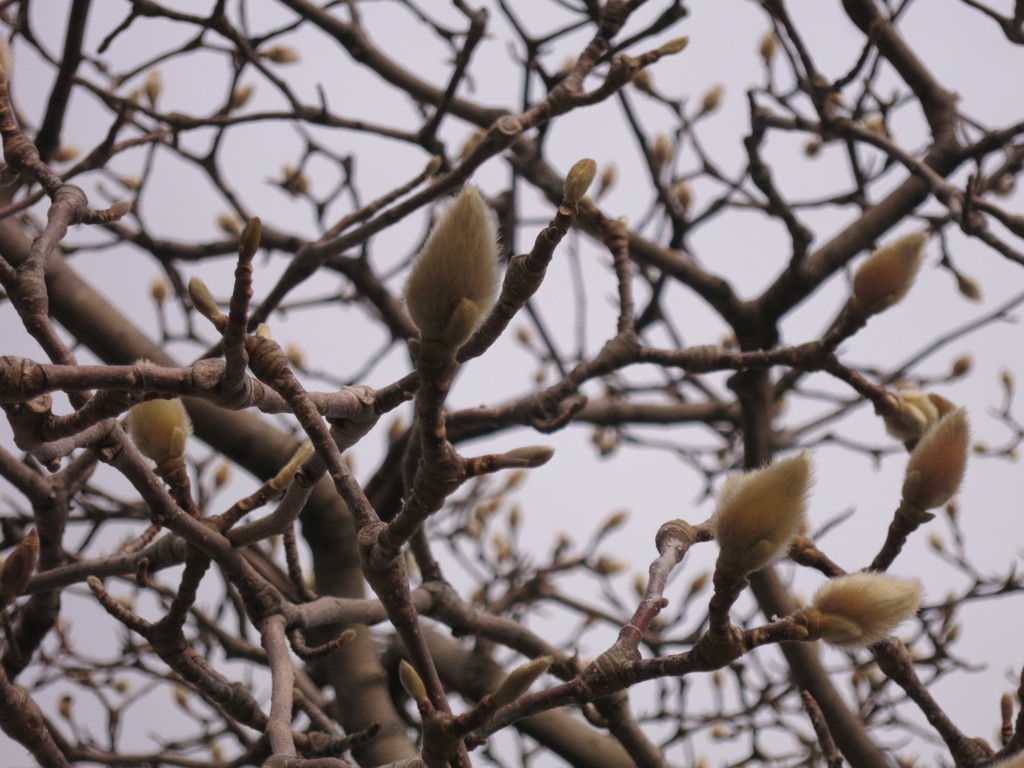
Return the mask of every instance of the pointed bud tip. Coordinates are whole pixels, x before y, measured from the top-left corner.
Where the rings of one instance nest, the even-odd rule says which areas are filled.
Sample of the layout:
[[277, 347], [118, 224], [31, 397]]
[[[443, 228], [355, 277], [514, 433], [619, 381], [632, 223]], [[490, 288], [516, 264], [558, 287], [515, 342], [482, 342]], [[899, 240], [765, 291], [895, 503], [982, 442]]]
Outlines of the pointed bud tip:
[[597, 165], [593, 159], [585, 158], [580, 160], [571, 168], [566, 177], [563, 196], [566, 202], [574, 204], [579, 202], [589, 189], [596, 175]]

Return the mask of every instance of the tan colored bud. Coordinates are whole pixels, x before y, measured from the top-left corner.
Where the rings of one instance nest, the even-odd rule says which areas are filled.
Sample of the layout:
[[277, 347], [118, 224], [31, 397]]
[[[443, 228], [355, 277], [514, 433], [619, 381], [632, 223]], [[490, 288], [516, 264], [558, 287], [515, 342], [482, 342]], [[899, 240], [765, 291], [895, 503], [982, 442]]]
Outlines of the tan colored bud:
[[670, 194], [676, 201], [684, 212], [689, 208], [692, 202], [692, 188], [686, 179], [680, 179], [674, 183], [670, 189]]
[[404, 660], [400, 660], [399, 671], [399, 678], [402, 685], [405, 690], [414, 701], [419, 705], [429, 703], [429, 698], [427, 694], [426, 688], [420, 676], [408, 661]]
[[729, 478], [721, 490], [712, 523], [720, 549], [716, 569], [733, 577], [740, 577], [763, 568], [786, 554], [789, 546], [804, 524], [806, 499], [812, 480], [812, 464], [810, 454], [802, 453], [796, 456], [780, 460], [766, 467]]
[[939, 534], [933, 532], [928, 535], [928, 544], [930, 548], [937, 552], [942, 552], [944, 549], [944, 544], [943, 540]]
[[951, 367], [950, 374], [950, 378], [959, 378], [968, 374], [973, 366], [973, 356], [966, 354], [956, 359]]
[[710, 571], [704, 571], [693, 579], [688, 590], [688, 596], [693, 596], [701, 592], [706, 587], [710, 580], [712, 575]]
[[922, 437], [913, 450], [908, 461], [902, 492], [904, 503], [917, 510], [929, 510], [946, 504], [958, 490], [965, 472], [970, 435], [970, 430], [965, 411], [959, 408], [944, 417]]
[[606, 534], [622, 526], [627, 520], [629, 516], [629, 512], [625, 510], [621, 510], [610, 515], [601, 526], [599, 530], [599, 535]]
[[820, 613], [820, 638], [828, 644], [842, 648], [853, 648], [871, 645], [889, 636], [896, 627], [916, 612], [921, 600], [921, 585], [917, 579], [902, 579], [876, 572], [860, 572], [853, 574], [836, 577], [819, 588], [812, 601], [813, 608]]
[[282, 172], [283, 177], [280, 183], [281, 187], [287, 192], [293, 196], [303, 196], [308, 194], [310, 187], [308, 178], [301, 170], [291, 165], [285, 165]]
[[262, 226], [260, 217], [253, 217], [246, 224], [239, 236], [239, 258], [243, 260], [247, 263], [252, 260], [259, 248], [262, 232]]
[[300, 58], [298, 52], [292, 47], [287, 45], [278, 44], [259, 52], [262, 57], [276, 64], [287, 64], [299, 62]]
[[292, 341], [287, 344], [285, 354], [290, 364], [296, 368], [303, 369], [306, 361], [304, 348], [298, 342]]
[[776, 54], [778, 46], [778, 39], [773, 31], [769, 31], [762, 36], [759, 45], [759, 54], [766, 64], [770, 63]]
[[1000, 373], [1000, 380], [1003, 388], [1007, 395], [1012, 395], [1014, 388], [1014, 377], [1011, 371], [1007, 369], [1002, 369]]
[[566, 177], [563, 196], [566, 202], [576, 204], [586, 194], [596, 174], [596, 162], [590, 158], [584, 158], [577, 162], [570, 170]]
[[73, 145], [60, 145], [54, 154], [53, 158], [55, 162], [60, 163], [69, 162], [78, 157], [81, 153], [79, 148]]
[[477, 325], [492, 305], [497, 284], [499, 254], [496, 217], [476, 188], [467, 185], [442, 214], [413, 265], [405, 287], [405, 301], [410, 315], [419, 330], [421, 340], [438, 341], [454, 349], [467, 340]]
[[63, 719], [69, 722], [73, 720], [73, 697], [69, 694], [63, 694], [58, 701], [58, 713]]
[[863, 122], [863, 127], [868, 131], [882, 137], [888, 137], [888, 131], [881, 115], [875, 115], [867, 116]]
[[819, 156], [823, 145], [822, 140], [817, 137], [812, 137], [805, 143], [803, 151], [805, 156], [809, 158], [815, 158]]
[[516, 469], [510, 472], [509, 472], [506, 478], [505, 491], [512, 490], [522, 485], [526, 478], [526, 472], [522, 469]]
[[1002, 722], [1010, 722], [1013, 718], [1014, 711], [1012, 694], [1004, 692], [1000, 699], [1000, 711]]
[[547, 446], [530, 446], [514, 449], [503, 454], [501, 464], [506, 467], [536, 468], [548, 462], [554, 454], [554, 449]]
[[159, 70], [154, 69], [149, 72], [146, 79], [143, 87], [143, 91], [150, 106], [155, 108], [162, 92], [162, 79]]
[[227, 482], [230, 476], [231, 469], [229, 464], [225, 462], [221, 462], [216, 468], [213, 475], [213, 484], [215, 489], [218, 489], [224, 486]]
[[239, 217], [234, 212], [222, 212], [216, 216], [216, 222], [219, 229], [227, 235], [237, 237], [240, 233], [242, 229], [242, 223]]
[[658, 53], [663, 56], [668, 55], [673, 55], [682, 51], [688, 46], [689, 40], [689, 36], [682, 36], [673, 39], [664, 44], [657, 49]]
[[908, 389], [896, 393], [890, 402], [894, 405], [894, 412], [884, 417], [885, 426], [890, 435], [904, 442], [918, 441], [931, 426], [937, 423], [941, 415], [935, 402], [927, 395], [921, 391]]
[[173, 694], [175, 702], [179, 708], [186, 712], [189, 712], [189, 691], [183, 685], [175, 685], [174, 688]]
[[973, 279], [957, 272], [956, 277], [958, 289], [964, 297], [972, 301], [981, 301], [983, 297], [982, 291], [980, 285]]
[[460, 158], [465, 158], [477, 147], [486, 135], [485, 131], [478, 129], [471, 134], [462, 144], [459, 154]]
[[645, 69], [640, 69], [634, 76], [632, 82], [633, 86], [642, 92], [653, 95], [655, 93], [653, 89], [653, 78], [649, 70]]
[[497, 688], [493, 695], [494, 705], [499, 708], [512, 703], [525, 694], [536, 680], [549, 669], [554, 660], [549, 656], [542, 656], [527, 663], [512, 671]]
[[113, 680], [114, 689], [119, 693], [123, 694], [128, 692], [130, 689], [130, 684], [128, 680], [122, 677], [118, 677]]
[[699, 115], [706, 115], [718, 109], [724, 96], [725, 88], [723, 84], [716, 84], [703, 95]]
[[617, 168], [613, 162], [603, 166], [599, 179], [596, 197], [600, 198], [604, 194], [614, 185], [617, 179]]
[[853, 297], [857, 306], [868, 316], [879, 313], [899, 302], [906, 294], [913, 282], [921, 262], [928, 237], [927, 233], [915, 233], [900, 238], [877, 249], [859, 267], [853, 278]]
[[606, 555], [601, 555], [594, 564], [593, 569], [597, 574], [605, 576], [611, 576], [622, 572], [628, 567], [626, 562]]
[[153, 279], [150, 285], [150, 294], [157, 306], [162, 306], [169, 295], [169, 286], [167, 282], [164, 278], [158, 277]]
[[4, 562], [0, 574], [0, 608], [10, 604], [25, 591], [38, 564], [40, 544], [37, 529], [33, 528], [13, 550]]
[[186, 439], [192, 432], [191, 422], [180, 399], [155, 399], [136, 404], [128, 412], [126, 419], [127, 426], [133, 442], [141, 453], [159, 464], [169, 459], [181, 457], [184, 453]]
[[233, 111], [243, 108], [248, 102], [254, 92], [254, 86], [250, 84], [238, 86], [232, 93], [229, 104], [229, 109]]
[[205, 283], [198, 277], [191, 277], [188, 287], [190, 299], [197, 310], [205, 317], [212, 321], [216, 321], [224, 318]]
[[119, 182], [125, 187], [130, 190], [135, 191], [139, 190], [143, 186], [143, 181], [141, 177], [134, 175], [127, 175], [120, 177]]
[[674, 152], [672, 143], [668, 137], [663, 134], [659, 134], [655, 139], [651, 149], [651, 160], [656, 172], [660, 174], [661, 172], [671, 160]]

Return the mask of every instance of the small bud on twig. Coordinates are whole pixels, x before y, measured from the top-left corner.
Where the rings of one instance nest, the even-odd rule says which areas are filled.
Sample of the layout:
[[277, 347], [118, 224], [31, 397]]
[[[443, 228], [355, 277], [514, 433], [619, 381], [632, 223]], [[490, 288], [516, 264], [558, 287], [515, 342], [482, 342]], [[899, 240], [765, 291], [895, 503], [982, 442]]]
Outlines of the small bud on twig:
[[566, 177], [563, 196], [566, 202], [576, 204], [586, 194], [596, 174], [596, 162], [590, 158], [584, 158], [579, 161], [571, 168]]
[[179, 458], [184, 454], [185, 440], [192, 432], [191, 422], [180, 398], [171, 399], [155, 399], [136, 404], [128, 412], [126, 419], [128, 429], [133, 441], [140, 452], [160, 465], [169, 459]]
[[725, 87], [721, 84], [716, 84], [704, 94], [698, 115], [700, 116], [708, 114], [716, 110], [720, 105], [725, 92]]
[[279, 44], [266, 49], [259, 53], [262, 57], [274, 63], [281, 64], [297, 63], [300, 59], [299, 55], [293, 47], [287, 45]]
[[418, 705], [429, 704], [429, 700], [425, 685], [419, 675], [409, 662], [404, 659], [400, 661], [399, 670], [399, 678], [403, 687], [410, 696]]
[[554, 449], [547, 446], [528, 446], [505, 452], [500, 459], [503, 467], [535, 468], [546, 464], [554, 454]]
[[820, 613], [820, 636], [823, 641], [839, 648], [855, 648], [873, 644], [889, 636], [896, 627], [915, 613], [921, 601], [921, 585], [917, 579], [901, 579], [881, 573], [862, 572], [836, 577], [818, 589], [812, 601], [813, 608]]
[[226, 318], [220, 311], [209, 290], [200, 277], [191, 277], [188, 288], [190, 298], [193, 304], [200, 313], [205, 317], [215, 323]]
[[899, 302], [906, 294], [913, 282], [921, 262], [928, 233], [915, 233], [898, 239], [878, 249], [858, 268], [853, 281], [853, 298], [857, 305], [866, 316], [877, 314]]
[[525, 694], [533, 683], [550, 668], [554, 660], [551, 656], [543, 656], [525, 664], [512, 671], [498, 687], [493, 696], [493, 700], [496, 707], [502, 707], [512, 703]]

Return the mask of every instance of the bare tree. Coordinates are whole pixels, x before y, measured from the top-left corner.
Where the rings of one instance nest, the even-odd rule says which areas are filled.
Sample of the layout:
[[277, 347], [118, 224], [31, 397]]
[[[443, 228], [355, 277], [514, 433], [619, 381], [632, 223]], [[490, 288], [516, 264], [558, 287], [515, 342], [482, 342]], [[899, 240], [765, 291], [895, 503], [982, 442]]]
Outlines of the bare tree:
[[[762, 40], [725, 38], [722, 55], [746, 62], [747, 92], [725, 91], [686, 59], [709, 33], [679, 0], [546, 0], [534, 3], [234, 2], [192, 3], [11, 0], [0, 5], [8, 43], [0, 63], [0, 132], [6, 165], [0, 203], [3, 440], [0, 719], [12, 765], [27, 753], [41, 765], [334, 768], [350, 765], [796, 766], [1024, 766], [1023, 681], [1001, 680], [1004, 696], [969, 701], [991, 726], [981, 739], [958, 723], [967, 695], [942, 696], [939, 683], [977, 670], [957, 646], [961, 610], [984, 617], [985, 656], [1007, 648], [1018, 671], [1022, 580], [1015, 563], [969, 558], [957, 495], [980, 418], [997, 437], [973, 450], [1006, 472], [984, 503], [1003, 518], [984, 526], [1019, 551], [1021, 527], [1011, 460], [1024, 434], [1009, 370], [995, 389], [960, 389], [973, 358], [932, 374], [951, 343], [1001, 334], [1019, 306], [1024, 223], [1014, 189], [1024, 158], [1016, 75], [1000, 70], [1024, 42], [1024, 3], [1004, 11], [970, 0], [940, 4], [964, 26], [960, 35], [927, 18], [940, 2], [844, 0], [840, 8], [771, 0], [730, 5], [728, 29], [760, 28]], [[574, 493], [606, 465], [666, 455], [705, 488], [707, 510], [680, 492], [678, 482], [636, 469], [635, 496], [672, 500], [660, 525], [611, 515], [571, 517], [571, 537], [526, 537], [522, 518], [572, 515]], [[923, 541], [958, 586], [945, 597], [922, 590], [920, 569], [902, 566]], [[858, 506], [880, 459], [903, 474], [883, 511]], [[620, 585], [626, 529], [649, 542], [625, 559], [641, 575], [633, 591]], [[845, 470], [820, 474], [809, 503], [814, 452], [840, 451]], [[539, 466], [556, 480], [543, 495], [519, 495]], [[994, 94], [1011, 117], [970, 111], [984, 93]], [[878, 349], [881, 339], [908, 337], [914, 346], [899, 359]], [[934, 70], [948, 60], [971, 73], [954, 86]], [[895, 305], [919, 297], [937, 311], [908, 317]], [[977, 275], [990, 271], [997, 300], [983, 301]], [[1019, 332], [995, 354], [1013, 367]], [[970, 40], [992, 53], [977, 62], [961, 52]], [[562, 435], [584, 433], [594, 444], [583, 453]], [[729, 253], [744, 231], [746, 253]]]

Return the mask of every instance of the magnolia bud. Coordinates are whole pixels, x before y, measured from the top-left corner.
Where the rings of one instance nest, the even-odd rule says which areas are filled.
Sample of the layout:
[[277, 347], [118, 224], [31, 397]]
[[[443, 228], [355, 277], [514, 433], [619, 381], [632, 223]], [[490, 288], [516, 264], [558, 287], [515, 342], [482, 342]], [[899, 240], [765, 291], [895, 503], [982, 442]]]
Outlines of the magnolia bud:
[[957, 409], [943, 418], [924, 434], [913, 450], [908, 461], [902, 492], [904, 504], [916, 510], [928, 510], [944, 505], [955, 495], [961, 483], [966, 465], [970, 434], [969, 426], [964, 409]]
[[128, 412], [126, 419], [128, 429], [132, 439], [139, 451], [159, 465], [169, 459], [181, 457], [184, 453], [185, 441], [192, 431], [191, 423], [180, 398], [172, 399], [155, 399], [136, 404]]
[[500, 462], [503, 467], [509, 467], [536, 468], [548, 462], [554, 454], [554, 449], [547, 446], [529, 446], [505, 452], [501, 457]]
[[662, 169], [669, 163], [672, 158], [674, 150], [671, 142], [667, 136], [663, 134], [659, 134], [655, 139], [651, 149], [651, 159], [656, 172], [660, 175]]
[[964, 297], [972, 301], [980, 301], [982, 298], [982, 292], [979, 284], [973, 279], [957, 272], [956, 277], [958, 289]]
[[423, 341], [440, 341], [447, 347], [456, 348], [466, 341], [492, 304], [498, 280], [498, 251], [496, 217], [475, 187], [467, 186], [442, 214], [413, 265], [405, 289], [405, 303]]
[[940, 415], [936, 402], [928, 395], [918, 390], [901, 390], [889, 400], [894, 410], [884, 417], [885, 426], [890, 435], [904, 442], [912, 442], [917, 440], [933, 425], [938, 422]]
[[566, 177], [563, 196], [566, 202], [576, 204], [586, 194], [596, 174], [596, 162], [590, 158], [584, 158], [576, 163], [570, 170]]
[[603, 167], [599, 179], [596, 195], [599, 198], [613, 186], [617, 178], [617, 169], [614, 163], [609, 163]]
[[916, 612], [921, 600], [921, 585], [917, 579], [901, 579], [885, 574], [873, 572], [860, 572], [835, 578], [818, 589], [812, 601], [813, 609], [820, 613], [820, 638], [829, 644], [841, 648], [855, 648], [873, 644], [889, 636], [896, 627]]
[[232, 93], [229, 104], [229, 110], [235, 110], [240, 109], [246, 105], [250, 99], [254, 91], [254, 86], [250, 84], [237, 87]]
[[496, 707], [502, 707], [512, 703], [525, 694], [533, 683], [550, 668], [553, 662], [553, 658], [549, 656], [542, 656], [517, 668], [510, 673], [498, 687], [493, 696], [493, 701]]
[[69, 162], [77, 158], [80, 154], [79, 148], [73, 145], [60, 145], [54, 154], [53, 160], [58, 163]]
[[743, 577], [768, 565], [786, 553], [791, 542], [803, 527], [807, 494], [812, 481], [812, 466], [810, 454], [802, 453], [797, 456], [781, 460], [762, 469], [731, 477], [721, 489], [712, 523], [720, 551], [716, 568], [731, 577]]
[[281, 64], [288, 64], [298, 62], [300, 59], [299, 55], [295, 49], [287, 45], [275, 45], [261, 52], [260, 55], [264, 58], [274, 63]]
[[150, 71], [145, 81], [143, 90], [149, 104], [153, 107], [155, 107], [162, 91], [162, 80], [159, 70], [154, 69]]
[[399, 678], [403, 687], [410, 696], [418, 705], [429, 703], [429, 699], [427, 693], [425, 685], [419, 675], [409, 662], [403, 659], [400, 663], [399, 668]]
[[967, 354], [956, 359], [951, 367], [950, 378], [959, 378], [965, 376], [971, 369], [973, 365], [973, 359], [971, 355]]
[[150, 285], [150, 294], [157, 306], [162, 306], [168, 297], [169, 293], [169, 288], [166, 280], [162, 278], [158, 277], [153, 279]]
[[759, 54], [766, 64], [770, 63], [776, 54], [778, 43], [778, 39], [773, 32], [767, 32], [762, 36], [759, 46]]
[[900, 238], [876, 250], [858, 269], [853, 280], [853, 299], [857, 307], [867, 316], [876, 314], [894, 305], [904, 297], [913, 282], [923, 256], [927, 233], [914, 233]]
[[724, 85], [716, 84], [703, 95], [699, 115], [703, 115], [708, 114], [714, 111], [719, 107], [725, 92]]
[[198, 277], [191, 277], [188, 287], [190, 299], [197, 310], [205, 317], [215, 322], [224, 318], [205, 283]]

